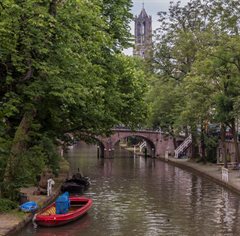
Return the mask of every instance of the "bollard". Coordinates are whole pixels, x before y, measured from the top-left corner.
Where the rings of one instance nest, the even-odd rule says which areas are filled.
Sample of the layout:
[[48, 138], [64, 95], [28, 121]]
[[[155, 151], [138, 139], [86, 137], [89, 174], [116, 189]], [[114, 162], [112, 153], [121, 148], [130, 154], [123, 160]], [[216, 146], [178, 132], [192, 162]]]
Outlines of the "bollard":
[[53, 195], [52, 194], [52, 187], [55, 183], [53, 179], [48, 179], [47, 184], [48, 182], [47, 189], [47, 196]]
[[229, 172], [227, 168], [222, 167], [222, 179], [224, 182], [228, 182], [228, 178]]
[[101, 147], [97, 146], [97, 157], [99, 160], [100, 156], [100, 148]]

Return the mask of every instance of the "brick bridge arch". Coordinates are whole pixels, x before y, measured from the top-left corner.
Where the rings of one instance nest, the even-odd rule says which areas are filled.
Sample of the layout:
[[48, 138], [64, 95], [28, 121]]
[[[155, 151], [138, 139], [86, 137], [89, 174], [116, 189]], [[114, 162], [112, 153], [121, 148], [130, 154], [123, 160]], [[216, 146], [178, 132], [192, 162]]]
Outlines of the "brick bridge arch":
[[112, 129], [113, 132], [111, 136], [107, 137], [100, 136], [94, 137], [99, 141], [100, 145], [101, 151], [102, 156], [106, 158], [110, 158], [114, 157], [114, 147], [116, 143], [120, 141], [120, 140], [128, 137], [135, 136], [143, 138], [147, 142], [151, 149], [151, 156], [153, 157], [157, 157], [164, 156], [165, 152], [168, 151], [172, 153], [174, 149], [173, 141], [171, 137], [165, 135], [158, 131], [145, 130], [141, 130], [133, 131], [129, 129]]

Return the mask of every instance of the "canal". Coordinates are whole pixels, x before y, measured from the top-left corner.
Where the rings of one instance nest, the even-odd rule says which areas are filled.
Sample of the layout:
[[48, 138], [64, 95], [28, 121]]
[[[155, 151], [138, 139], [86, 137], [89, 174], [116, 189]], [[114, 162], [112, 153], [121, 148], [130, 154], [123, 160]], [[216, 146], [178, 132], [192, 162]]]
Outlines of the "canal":
[[146, 159], [142, 157], [134, 157], [129, 153], [119, 148], [114, 159], [97, 159], [97, 150], [95, 146], [89, 146], [85, 144], [79, 144], [69, 151], [67, 158], [70, 162], [72, 171], [75, 172], [79, 167], [84, 175], [91, 177], [92, 183], [90, 187], [85, 193], [85, 196], [92, 198], [94, 203], [92, 208], [89, 213], [77, 221], [61, 227], [55, 228], [35, 228], [30, 224], [17, 234], [19, 236], [35, 235], [40, 236], [164, 236], [168, 235], [175, 236], [214, 236], [226, 236], [239, 235], [240, 229], [240, 214], [239, 210], [240, 198], [239, 196], [204, 178], [200, 177], [168, 164], [155, 159]]

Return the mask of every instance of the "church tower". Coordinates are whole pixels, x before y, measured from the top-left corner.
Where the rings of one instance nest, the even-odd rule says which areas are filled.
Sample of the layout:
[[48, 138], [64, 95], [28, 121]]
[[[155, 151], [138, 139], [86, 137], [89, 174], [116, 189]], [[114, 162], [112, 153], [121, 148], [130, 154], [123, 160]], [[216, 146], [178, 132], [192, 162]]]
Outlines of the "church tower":
[[135, 56], [139, 56], [143, 58], [147, 58], [149, 55], [152, 48], [152, 17], [147, 15], [143, 5], [142, 11], [141, 12], [139, 16], [135, 16], [135, 46], [133, 51], [133, 55]]

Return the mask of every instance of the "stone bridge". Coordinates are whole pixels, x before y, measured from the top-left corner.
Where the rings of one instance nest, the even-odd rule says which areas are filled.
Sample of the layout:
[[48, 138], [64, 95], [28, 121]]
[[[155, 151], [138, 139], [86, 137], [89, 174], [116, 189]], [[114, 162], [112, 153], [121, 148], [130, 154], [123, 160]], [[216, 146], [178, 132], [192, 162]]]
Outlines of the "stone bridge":
[[101, 137], [103, 136], [94, 137], [98, 140], [101, 153], [101, 156], [105, 158], [110, 158], [114, 157], [114, 146], [122, 139], [133, 136], [138, 137], [140, 137], [146, 141], [147, 145], [147, 152], [149, 156], [153, 157], [157, 157], [164, 156], [166, 151], [173, 153], [174, 149], [173, 141], [171, 137], [169, 136], [164, 135], [162, 132], [149, 130], [141, 130], [133, 131], [129, 129], [112, 129], [113, 132], [111, 136], [107, 137]]

